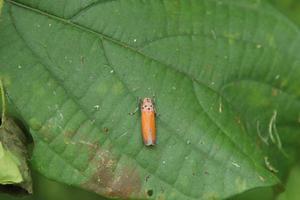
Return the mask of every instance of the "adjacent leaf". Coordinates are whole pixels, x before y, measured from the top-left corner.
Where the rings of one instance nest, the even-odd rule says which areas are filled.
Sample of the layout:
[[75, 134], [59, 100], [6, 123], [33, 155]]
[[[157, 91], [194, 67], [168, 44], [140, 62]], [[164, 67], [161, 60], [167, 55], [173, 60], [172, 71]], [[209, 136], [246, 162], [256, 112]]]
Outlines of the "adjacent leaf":
[[2, 4], [3, 6], [3, 1], [1, 0], [0, 1], [0, 13], [1, 15]]
[[296, 0], [269, 0], [270, 3], [274, 5], [275, 9], [276, 8], [283, 13], [293, 21], [296, 23], [294, 24], [300, 25], [300, 2]]
[[299, 194], [300, 174], [300, 169], [299, 165], [294, 165], [289, 175], [289, 177], [287, 183], [287, 189], [283, 193], [278, 196], [277, 200], [296, 200], [299, 198]]
[[[67, 200], [78, 199], [99, 200], [107, 200], [94, 193], [91, 193], [87, 191], [81, 190], [75, 187], [70, 186], [65, 184], [59, 183], [55, 181], [51, 181], [33, 170], [32, 172], [34, 187], [34, 192], [32, 195], [28, 195], [21, 198], [23, 200], [35, 200], [40, 199], [45, 200], [62, 199]], [[14, 196], [0, 193], [0, 199], [9, 200], [20, 200], [20, 196]]]
[[[30, 171], [27, 164], [28, 156], [26, 145], [26, 139], [24, 134], [18, 126], [13, 120], [9, 118], [5, 118], [5, 122], [2, 118], [2, 123], [0, 127], [0, 185], [7, 186], [15, 186], [17, 190], [16, 192], [20, 192], [19, 187], [28, 193], [32, 193], [32, 183], [31, 178]], [[14, 192], [9, 189], [8, 188], [9, 192]], [[4, 190], [6, 189], [4, 186]]]
[[4, 86], [2, 81], [0, 78], [1, 106], [2, 110], [1, 114], [0, 135], [0, 189], [3, 189], [5, 191], [15, 193], [32, 193], [32, 184], [30, 172], [27, 163], [28, 158], [26, 138], [24, 134], [14, 120], [6, 116], [6, 99]]
[[19, 163], [16, 157], [8, 150], [4, 149], [2, 143], [0, 143], [0, 184], [10, 184], [19, 183], [23, 181], [22, 175], [21, 174], [18, 168]]
[[[51, 0], [29, 1], [5, 1], [0, 27], [0, 47], [0, 72], [7, 85], [7, 92], [20, 117], [28, 126], [35, 142], [32, 164], [43, 174], [58, 181], [82, 187], [108, 197], [128, 199], [214, 199], [224, 198], [255, 187], [269, 186], [278, 183], [278, 179], [265, 166], [264, 157], [269, 156], [272, 163], [269, 148], [277, 148], [276, 144], [264, 145], [256, 129], [258, 119], [265, 134], [274, 110], [278, 112], [278, 119], [272, 122], [272, 127], [279, 122], [286, 125], [296, 121], [299, 108], [299, 59], [296, 54], [300, 49], [299, 30], [287, 19], [264, 2], [252, 0], [203, 0], [199, 1], [185, 0], [146, 1], [134, 0], [107, 0], [71, 1]], [[135, 98], [156, 95], [157, 111], [162, 114], [157, 118], [158, 144], [153, 149], [143, 146], [140, 134], [140, 115], [127, 115], [137, 107]], [[283, 92], [278, 95], [271, 93], [273, 87]]]
[[259, 199], [270, 200], [274, 200], [275, 198], [274, 191], [273, 193], [272, 187], [265, 187], [261, 188], [258, 188], [251, 190], [248, 191], [230, 198], [226, 200], [252, 200]]

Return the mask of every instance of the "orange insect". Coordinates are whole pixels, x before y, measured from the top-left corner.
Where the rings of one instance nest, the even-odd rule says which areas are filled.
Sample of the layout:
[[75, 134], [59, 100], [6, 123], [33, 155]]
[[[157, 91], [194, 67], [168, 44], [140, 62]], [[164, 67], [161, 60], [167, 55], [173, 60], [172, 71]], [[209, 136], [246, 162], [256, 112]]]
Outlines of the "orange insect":
[[144, 143], [147, 146], [155, 145], [156, 143], [156, 122], [155, 124], [156, 111], [155, 109], [153, 100], [150, 98], [144, 98], [140, 105], [141, 115], [142, 134]]

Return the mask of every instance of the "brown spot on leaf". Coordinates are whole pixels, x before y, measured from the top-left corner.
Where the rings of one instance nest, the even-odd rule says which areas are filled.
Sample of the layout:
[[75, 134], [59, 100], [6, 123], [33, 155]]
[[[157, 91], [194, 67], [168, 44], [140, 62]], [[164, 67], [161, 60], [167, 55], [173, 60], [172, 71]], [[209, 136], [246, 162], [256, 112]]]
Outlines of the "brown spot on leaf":
[[150, 176], [151, 175], [147, 175], [145, 178], [146, 183], [148, 180], [149, 180]]
[[147, 191], [147, 196], [151, 197], [153, 195], [153, 191], [154, 190], [150, 189], [148, 190]]
[[92, 143], [87, 141], [81, 140], [77, 142], [72, 142], [72, 144], [78, 145], [78, 148], [82, 148], [80, 146], [86, 147], [89, 153], [88, 156], [89, 154], [88, 160], [89, 162], [93, 161], [95, 155], [99, 147], [98, 142], [94, 142]]
[[141, 196], [141, 180], [138, 171], [134, 167], [124, 166], [120, 164], [117, 167], [117, 159], [112, 153], [107, 150], [102, 149], [98, 145], [98, 149], [91, 152], [93, 160], [91, 160], [92, 165], [96, 167], [94, 174], [86, 182], [82, 184], [82, 187], [95, 192], [104, 196], [111, 198], [117, 198], [126, 199], [130, 197], [134, 197]]
[[235, 119], [236, 123], [241, 124], [241, 120], [240, 116], [236, 115], [238, 116], [235, 116]]
[[165, 200], [166, 199], [164, 194], [160, 194], [157, 196], [157, 200]]
[[51, 124], [47, 123], [43, 126], [42, 126], [38, 133], [40, 134], [45, 141], [52, 141], [53, 138], [54, 140], [55, 135], [52, 130], [53, 128], [53, 126]]
[[77, 132], [73, 131], [66, 130], [64, 133], [64, 137], [66, 137], [68, 139], [72, 139], [73, 137], [76, 133]]
[[110, 130], [106, 127], [104, 127], [103, 130], [104, 133], [108, 133], [109, 131]]
[[278, 89], [274, 88], [272, 88], [272, 96], [277, 96], [278, 94]]
[[122, 173], [113, 184], [112, 186], [113, 190], [109, 193], [109, 196], [114, 197], [119, 197], [126, 198], [130, 197], [132, 193], [136, 193], [140, 192], [141, 186], [140, 178], [139, 175], [135, 169], [125, 168], [122, 172]]

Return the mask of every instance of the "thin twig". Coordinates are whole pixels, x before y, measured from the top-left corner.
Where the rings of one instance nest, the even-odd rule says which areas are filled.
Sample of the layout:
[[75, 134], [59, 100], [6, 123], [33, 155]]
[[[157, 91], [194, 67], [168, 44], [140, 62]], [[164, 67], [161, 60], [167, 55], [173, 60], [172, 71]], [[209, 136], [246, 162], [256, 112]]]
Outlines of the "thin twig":
[[5, 96], [5, 93], [3, 85], [2, 79], [0, 79], [0, 89], [2, 101], [2, 117], [1, 121], [3, 122], [1, 124], [2, 126], [5, 120], [6, 108]]
[[272, 172], [276, 173], [280, 172], [274, 167], [273, 167], [269, 161], [268, 157], [266, 156], [265, 155], [264, 159], [266, 167]]
[[277, 112], [278, 111], [274, 110], [273, 114], [270, 120], [268, 129], [269, 135], [269, 136], [271, 140], [275, 145], [276, 141], [273, 135], [273, 124], [274, 124], [276, 120]]
[[281, 140], [278, 133], [275, 122], [273, 125], [273, 127], [274, 133], [277, 141], [277, 145], [280, 150], [282, 149], [282, 145]]
[[258, 135], [261, 140], [267, 145], [269, 145], [268, 140], [268, 136], [264, 137], [261, 133], [260, 128], [260, 123], [258, 119], [257, 121], [257, 127], [256, 125]]

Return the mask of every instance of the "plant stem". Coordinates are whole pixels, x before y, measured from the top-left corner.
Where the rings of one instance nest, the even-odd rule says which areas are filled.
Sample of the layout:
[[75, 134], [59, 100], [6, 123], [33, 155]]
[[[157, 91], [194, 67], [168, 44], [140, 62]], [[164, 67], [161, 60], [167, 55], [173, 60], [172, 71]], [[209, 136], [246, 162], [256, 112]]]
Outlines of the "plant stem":
[[2, 114], [1, 123], [2, 121], [1, 126], [2, 126], [5, 120], [6, 106], [5, 97], [5, 93], [3, 85], [2, 79], [0, 79], [0, 89], [2, 101]]

